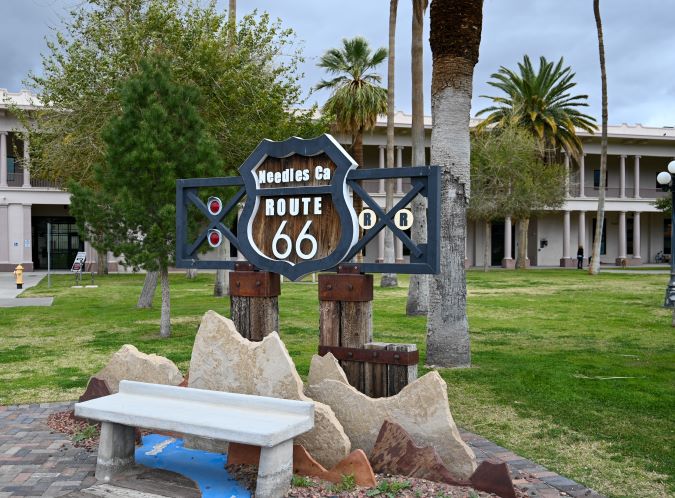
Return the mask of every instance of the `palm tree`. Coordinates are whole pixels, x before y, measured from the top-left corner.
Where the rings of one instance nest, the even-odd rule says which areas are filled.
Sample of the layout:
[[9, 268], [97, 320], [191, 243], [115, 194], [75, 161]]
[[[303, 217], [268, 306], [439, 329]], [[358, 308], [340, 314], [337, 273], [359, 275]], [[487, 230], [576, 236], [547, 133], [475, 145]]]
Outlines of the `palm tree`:
[[[423, 27], [424, 15], [428, 5], [428, 0], [413, 0], [411, 62], [412, 98], [412, 128], [411, 132], [412, 150], [412, 165], [419, 166], [426, 164], [424, 122], [423, 71]], [[406, 308], [407, 315], [424, 315], [428, 312], [429, 287], [427, 275], [411, 275], [410, 280]], [[412, 208], [414, 221], [411, 230], [412, 239], [417, 243], [423, 243], [427, 241], [426, 224], [426, 203], [424, 199], [418, 196], [412, 201]]]
[[431, 4], [431, 18], [430, 41], [433, 62], [431, 93], [433, 126], [431, 140], [431, 162], [441, 167], [440, 273], [430, 277], [429, 308], [427, 327], [427, 364], [448, 367], [469, 367], [471, 358], [466, 305], [465, 245], [466, 213], [470, 189], [470, 143], [469, 126], [473, 71], [478, 58], [482, 24], [482, 0], [433, 0]]
[[[490, 75], [494, 80], [487, 83], [503, 91], [507, 95], [498, 97], [484, 96], [491, 99], [498, 104], [479, 111], [476, 115], [489, 114], [476, 128], [479, 132], [490, 126], [505, 127], [511, 125], [518, 125], [530, 130], [541, 143], [544, 154], [543, 159], [548, 165], [556, 160], [556, 152], [560, 147], [576, 160], [582, 152], [582, 145], [575, 128], [580, 128], [591, 133], [595, 131], [595, 118], [579, 112], [578, 107], [587, 107], [587, 95], [572, 95], [568, 92], [577, 84], [573, 80], [575, 75], [569, 66], [565, 67], [563, 57], [555, 64], [544, 57], [540, 57], [539, 68], [535, 71], [529, 57], [525, 55], [522, 63], [518, 63], [518, 73], [502, 66], [497, 73]], [[529, 222], [528, 218], [519, 220], [518, 227], [518, 251], [516, 267], [521, 269], [527, 266], [527, 245]]]
[[333, 116], [335, 120], [334, 125], [337, 131], [350, 134], [352, 138], [352, 149], [354, 158], [358, 165], [363, 165], [363, 133], [373, 128], [379, 115], [387, 112], [387, 91], [378, 85], [381, 83], [381, 76], [371, 71], [387, 58], [387, 48], [381, 47], [372, 54], [368, 43], [362, 36], [350, 39], [343, 39], [343, 47], [330, 49], [322, 56], [318, 66], [324, 68], [329, 74], [338, 76], [330, 80], [322, 80], [314, 87], [318, 90], [326, 88], [332, 90], [332, 94], [323, 106], [322, 111]]
[[[607, 95], [607, 88], [604, 44], [599, 0], [594, 0], [593, 4], [598, 38], [600, 67], [601, 71], [602, 113], [601, 150], [600, 173], [600, 181], [599, 185], [605, 185], [606, 172], [607, 166], [607, 155], [608, 139], [607, 134], [608, 118]], [[597, 215], [597, 220], [592, 247], [591, 262], [589, 266], [589, 274], [594, 275], [599, 274], [601, 240], [604, 221], [605, 195], [605, 189], [600, 187], [599, 192]]]
[[[387, 92], [387, 139], [386, 143], [387, 163], [387, 168], [394, 168], [394, 124], [395, 104], [394, 100], [395, 78], [395, 42], [396, 24], [398, 0], [390, 0], [389, 25], [389, 32]], [[395, 259], [394, 236], [390, 229], [385, 231], [384, 260], [385, 263], [394, 263]], [[393, 209], [394, 193], [394, 180], [386, 180], [386, 195], [385, 201], [386, 211]], [[382, 273], [380, 283], [381, 287], [398, 287], [398, 281], [396, 273]]]
[[562, 57], [555, 65], [544, 57], [540, 57], [539, 68], [535, 71], [529, 57], [525, 55], [522, 63], [518, 63], [519, 74], [503, 66], [491, 76], [495, 81], [489, 81], [488, 84], [503, 91], [507, 95], [502, 97], [482, 96], [492, 99], [497, 105], [478, 111], [477, 116], [488, 113], [487, 117], [477, 127], [478, 132], [491, 125], [504, 126], [508, 124], [518, 124], [532, 131], [548, 150], [562, 147], [567, 153], [576, 158], [582, 151], [582, 144], [574, 128], [579, 128], [592, 133], [596, 130], [594, 118], [580, 112], [577, 107], [587, 107], [587, 95], [572, 95], [568, 92], [577, 84], [573, 80], [575, 75], [569, 66], [563, 67], [564, 61]]
[[[381, 76], [371, 71], [387, 58], [387, 49], [382, 47], [372, 53], [368, 43], [364, 38], [358, 36], [351, 39], [343, 39], [343, 47], [330, 49], [322, 56], [318, 66], [324, 68], [330, 74], [338, 76], [330, 80], [322, 80], [316, 85], [316, 89], [331, 89], [333, 93], [322, 107], [323, 113], [334, 117], [334, 126], [337, 131], [350, 134], [352, 138], [352, 153], [357, 165], [363, 165], [363, 133], [373, 128], [379, 114], [384, 114], [387, 109], [387, 91], [379, 86]], [[362, 198], [354, 196], [354, 209], [359, 213], [362, 208]], [[363, 254], [359, 254], [356, 261], [361, 261]]]

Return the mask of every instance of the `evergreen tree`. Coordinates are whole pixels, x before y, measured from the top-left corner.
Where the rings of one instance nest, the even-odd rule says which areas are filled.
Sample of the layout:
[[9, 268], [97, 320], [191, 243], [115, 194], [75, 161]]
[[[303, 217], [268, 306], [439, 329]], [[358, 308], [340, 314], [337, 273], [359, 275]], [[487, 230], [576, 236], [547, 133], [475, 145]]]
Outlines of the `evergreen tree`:
[[102, 134], [106, 149], [103, 162], [94, 166], [94, 177], [98, 190], [73, 184], [72, 210], [79, 219], [87, 219], [89, 231], [97, 232], [99, 222], [106, 226], [107, 240], [115, 254], [124, 256], [127, 264], [160, 271], [162, 300], [160, 335], [167, 338], [170, 334], [170, 301], [168, 269], [175, 257], [175, 181], [179, 178], [214, 176], [222, 171], [222, 164], [217, 153], [217, 144], [208, 133], [198, 110], [200, 98], [196, 87], [176, 81], [167, 61], [160, 56], [155, 55], [141, 61], [139, 72], [126, 80], [120, 87], [121, 114], [111, 119]]

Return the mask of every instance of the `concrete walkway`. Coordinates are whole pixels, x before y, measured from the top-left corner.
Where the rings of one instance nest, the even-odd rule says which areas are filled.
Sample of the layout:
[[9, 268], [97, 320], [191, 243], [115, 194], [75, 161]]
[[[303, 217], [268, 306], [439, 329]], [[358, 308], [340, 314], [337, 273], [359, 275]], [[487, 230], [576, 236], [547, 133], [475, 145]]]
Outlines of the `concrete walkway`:
[[[97, 483], [95, 477], [96, 453], [73, 447], [66, 435], [53, 432], [46, 425], [47, 418], [52, 413], [72, 408], [72, 403], [51, 403], [11, 406], [0, 406], [0, 498], [24, 496], [63, 496], [70, 492], [87, 488]], [[507, 462], [516, 486], [525, 497], [551, 498], [563, 496], [601, 498], [596, 492], [517, 455], [477, 435], [462, 431], [462, 437], [474, 451], [479, 462], [487, 458]], [[143, 496], [130, 494], [129, 498]]]
[[24, 280], [23, 289], [17, 289], [13, 273], [3, 273], [0, 273], [0, 307], [42, 306], [51, 306], [54, 297], [19, 298], [20, 294], [25, 290], [38, 284], [46, 276], [46, 272], [32, 272], [24, 274]]

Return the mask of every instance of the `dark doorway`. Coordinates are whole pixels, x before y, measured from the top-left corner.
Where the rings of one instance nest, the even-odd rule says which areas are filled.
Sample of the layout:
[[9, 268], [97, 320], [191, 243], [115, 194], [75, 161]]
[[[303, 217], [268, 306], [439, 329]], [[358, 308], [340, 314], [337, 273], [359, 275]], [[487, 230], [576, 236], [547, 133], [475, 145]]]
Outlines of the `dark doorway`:
[[[505, 223], [503, 220], [496, 220], [491, 222], [491, 266], [501, 266], [505, 251], [504, 243]], [[515, 226], [511, 225], [511, 257], [515, 259]]]
[[51, 269], [69, 269], [78, 251], [84, 251], [84, 243], [81, 239], [74, 218], [70, 217], [32, 217], [33, 262], [35, 269], [47, 270], [47, 223], [51, 223]]

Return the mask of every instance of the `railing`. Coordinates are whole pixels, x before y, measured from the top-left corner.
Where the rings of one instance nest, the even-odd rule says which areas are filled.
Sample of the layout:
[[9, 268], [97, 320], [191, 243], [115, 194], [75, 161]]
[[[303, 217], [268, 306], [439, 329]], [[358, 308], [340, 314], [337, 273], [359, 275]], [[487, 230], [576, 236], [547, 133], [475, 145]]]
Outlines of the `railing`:
[[[37, 178], [30, 178], [30, 188], [52, 189], [57, 190], [64, 190], [60, 183], [48, 180]], [[9, 187], [23, 187], [24, 183], [24, 172], [22, 170], [7, 174], [7, 183]]]
[[[640, 188], [639, 193], [639, 198], [644, 199], [655, 199], [663, 197], [668, 193], [663, 191], [659, 188]], [[619, 187], [609, 187], [605, 189], [605, 197], [614, 199], [620, 198], [621, 190]], [[592, 186], [584, 188], [584, 196], [587, 198], [597, 198], [599, 195], [600, 189]], [[575, 198], [580, 198], [580, 185], [570, 185], [570, 197]], [[632, 187], [626, 187], [624, 190], [625, 194], [623, 198], [626, 199], [631, 199], [635, 198], [635, 189]]]

